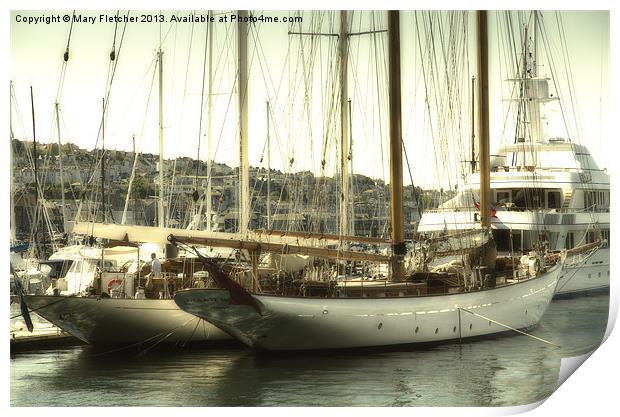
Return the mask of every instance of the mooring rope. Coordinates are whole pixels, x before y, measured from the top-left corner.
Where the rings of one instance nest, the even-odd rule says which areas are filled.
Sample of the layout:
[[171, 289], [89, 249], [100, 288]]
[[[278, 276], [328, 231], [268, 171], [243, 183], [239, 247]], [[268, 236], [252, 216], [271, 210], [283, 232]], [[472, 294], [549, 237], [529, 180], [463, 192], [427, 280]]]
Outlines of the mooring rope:
[[490, 318], [486, 317], [483, 315], [476, 313], [464, 308], [458, 308], [475, 316], [477, 316], [506, 328], [514, 331], [521, 334], [542, 342], [556, 347], [560, 348], [561, 346], [546, 340], [530, 334], [522, 331], [515, 328], [499, 322]]
[[153, 345], [139, 352], [138, 356], [143, 355], [156, 346], [165, 340], [169, 337], [176, 331], [181, 328], [185, 326], [192, 321], [199, 318], [197, 317], [193, 317], [188, 320], [182, 324], [174, 328], [168, 333], [161, 332], [155, 335], [143, 340], [129, 345], [114, 349], [94, 355], [95, 356], [99, 356], [112, 353], [118, 352], [124, 350], [147, 343], [160, 337]]

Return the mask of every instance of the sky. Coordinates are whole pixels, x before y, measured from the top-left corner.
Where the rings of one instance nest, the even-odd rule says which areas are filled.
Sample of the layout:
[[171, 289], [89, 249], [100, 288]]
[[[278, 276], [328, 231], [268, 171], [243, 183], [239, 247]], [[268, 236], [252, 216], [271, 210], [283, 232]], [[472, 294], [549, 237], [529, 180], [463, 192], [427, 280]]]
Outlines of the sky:
[[[208, 82], [203, 86], [205, 63], [205, 23], [170, 23], [170, 15], [190, 16], [189, 8], [179, 11], [161, 10], [165, 23], [141, 22], [125, 24], [100, 21], [100, 15], [112, 17], [128, 13], [111, 9], [76, 11], [76, 15], [95, 17], [95, 23], [25, 23], [28, 17], [72, 16], [72, 10], [10, 11], [9, 76], [15, 91], [13, 122], [16, 138], [31, 140], [30, 86], [34, 94], [37, 140], [44, 143], [58, 141], [53, 103], [60, 102], [60, 139], [88, 149], [101, 148], [102, 99], [108, 96], [104, 140], [106, 149], [132, 150], [134, 137], [137, 151], [158, 154], [158, 82], [155, 59], [158, 48], [163, 50], [163, 80], [164, 158], [186, 156], [207, 159], [207, 100]], [[251, 166], [266, 166], [267, 100], [270, 104], [271, 167], [285, 171], [311, 170], [315, 175], [334, 173], [338, 164], [338, 127], [335, 67], [337, 46], [336, 37], [323, 37], [319, 40], [287, 34], [294, 30], [338, 33], [338, 12], [304, 13], [301, 29], [288, 23], [258, 23], [250, 34], [249, 153]], [[475, 72], [473, 14], [466, 15], [469, 48], [452, 48], [459, 61], [447, 73], [441, 64], [428, 68], [428, 39], [423, 28], [430, 15], [424, 12], [401, 12], [401, 35], [404, 143], [409, 163], [405, 167], [405, 184], [413, 182], [426, 188], [451, 187], [465, 166], [463, 154], [469, 146], [469, 79]], [[611, 166], [610, 154], [606, 151], [609, 135], [609, 14], [605, 11], [567, 11], [559, 13], [563, 24], [574, 91], [562, 97], [573, 97], [568, 120], [579, 120], [579, 129], [568, 134], [575, 142], [587, 145], [601, 169]], [[385, 34], [351, 36], [349, 67], [349, 95], [352, 110], [353, 172], [388, 181]], [[238, 166], [236, 74], [236, 24], [217, 21], [230, 11], [216, 11], [214, 27], [211, 154], [216, 161]], [[490, 13], [491, 95], [491, 139], [493, 148], [511, 136], [502, 133], [510, 84], [501, 80], [515, 76], [498, 48], [500, 31], [496, 14]], [[353, 12], [350, 31], [385, 30], [384, 13]], [[441, 96], [446, 96], [448, 77], [458, 77], [455, 115], [447, 115]], [[556, 24], [556, 12], [543, 12], [554, 54], [561, 50]], [[109, 57], [113, 43], [117, 52], [116, 68], [109, 92], [106, 87], [112, 70]], [[296, 12], [285, 11], [255, 11], [257, 16], [286, 18]], [[68, 42], [70, 55], [60, 88], [64, 52]], [[550, 75], [551, 65], [542, 64], [541, 75]], [[565, 65], [557, 65], [559, 78], [565, 78]], [[161, 14], [130, 11], [129, 16]], [[435, 46], [437, 55], [451, 48]], [[432, 99], [424, 100], [429, 88]]]

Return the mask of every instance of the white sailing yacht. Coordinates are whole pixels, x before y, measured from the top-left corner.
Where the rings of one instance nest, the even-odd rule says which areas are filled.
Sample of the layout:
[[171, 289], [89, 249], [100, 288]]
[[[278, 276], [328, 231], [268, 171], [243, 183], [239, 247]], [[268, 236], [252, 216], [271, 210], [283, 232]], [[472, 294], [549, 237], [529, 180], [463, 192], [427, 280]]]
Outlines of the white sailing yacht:
[[[143, 292], [135, 291], [142, 283], [140, 273], [142, 268], [140, 252], [130, 247], [130, 254], [135, 261], [135, 270], [110, 270], [106, 266], [105, 250], [99, 250], [100, 259], [82, 254], [58, 254], [60, 258], [65, 259], [77, 256], [67, 274], [56, 282], [52, 294], [40, 295], [28, 295], [24, 297], [29, 308], [61, 329], [70, 333], [86, 343], [98, 345], [118, 345], [228, 341], [231, 337], [214, 326], [180, 310], [171, 299], [146, 299]], [[162, 67], [163, 53], [159, 49], [157, 56], [159, 71], [159, 138], [160, 146], [159, 183], [160, 195], [158, 209], [159, 228], [143, 228], [139, 226], [103, 225], [105, 232], [112, 230], [112, 237], [103, 233], [104, 237], [121, 241], [127, 246], [138, 246], [134, 242], [158, 243], [151, 230], [164, 230], [163, 177], [163, 156]], [[171, 281], [191, 285], [197, 281], [192, 269], [189, 277], [185, 272], [186, 263], [181, 264], [182, 272], [174, 277], [164, 277], [154, 284], [157, 289]], [[99, 237], [95, 230], [100, 225], [84, 222], [76, 225], [72, 231], [79, 234], [81, 226], [83, 235]], [[78, 253], [88, 249], [77, 247]], [[113, 235], [119, 231], [123, 231], [120, 236]], [[150, 255], [142, 252], [142, 257]], [[154, 251], [160, 256], [162, 252]]]
[[[526, 34], [517, 75], [511, 81], [518, 97], [509, 100], [520, 112], [515, 143], [501, 146], [492, 154], [490, 170], [491, 203], [496, 211], [490, 222], [498, 251], [505, 254], [523, 254], [543, 242], [552, 250], [571, 249], [579, 245], [595, 242], [599, 237], [606, 241], [602, 247], [594, 253], [568, 258], [565, 272], [556, 289], [556, 294], [566, 294], [608, 288], [610, 273], [609, 246], [610, 204], [610, 178], [606, 171], [599, 168], [585, 146], [574, 143], [568, 138], [549, 137], [543, 128], [546, 104], [558, 101], [558, 95], [550, 93], [549, 79], [538, 75], [539, 64], [536, 60], [535, 42], [530, 42]], [[479, 211], [477, 206], [480, 177], [478, 171], [469, 174], [456, 196], [435, 209], [424, 212], [417, 230], [420, 234], [432, 234], [479, 228]], [[531, 22], [535, 29], [539, 15], [533, 12]]]
[[[496, 262], [493, 245], [487, 244], [471, 252], [479, 263], [466, 264], [459, 272], [430, 273], [421, 269], [405, 279], [404, 270], [405, 247], [403, 213], [400, 72], [400, 31], [398, 11], [389, 11], [388, 18], [391, 195], [392, 199], [392, 256], [387, 260], [392, 266], [392, 281], [375, 284], [363, 282], [338, 282], [334, 292], [319, 297], [281, 296], [249, 292], [227, 276], [215, 263], [204, 261], [210, 275], [222, 289], [189, 289], [176, 292], [174, 299], [181, 309], [209, 321], [254, 349], [274, 351], [380, 347], [394, 345], [436, 342], [494, 334], [510, 330], [531, 328], [539, 322], [549, 304], [562, 271], [563, 260], [560, 256], [542, 257], [534, 254], [523, 258], [521, 263], [512, 258]], [[483, 116], [488, 108], [486, 73], [486, 12], [478, 12], [481, 49], [479, 67], [482, 79], [479, 96]], [[255, 251], [289, 251], [289, 247], [265, 247], [254, 242], [229, 242], [230, 247], [251, 247]], [[482, 227], [489, 227], [488, 183], [482, 190]], [[488, 143], [488, 122], [480, 124], [482, 143]], [[323, 249], [323, 256], [341, 258], [352, 255]], [[171, 242], [193, 243], [191, 239], [178, 239], [171, 235]], [[200, 243], [223, 244], [227, 242], [204, 241]], [[487, 158], [483, 163], [483, 172], [488, 166]], [[304, 250], [296, 246], [295, 251]]]
[[[57, 326], [89, 344], [102, 345], [123, 345], [145, 343], [217, 342], [232, 339], [229, 335], [213, 325], [179, 309], [173, 300], [140, 298], [136, 290], [141, 283], [140, 267], [126, 271], [106, 267], [111, 262], [110, 249], [87, 255], [88, 249], [74, 248], [56, 256], [62, 259], [71, 259], [78, 256], [68, 273], [55, 285], [57, 294], [29, 295], [25, 297], [28, 307]], [[249, 208], [247, 145], [247, 94], [239, 93], [239, 100], [241, 133], [240, 138], [242, 172], [240, 198], [244, 215], [240, 223], [241, 234], [230, 234], [217, 232], [186, 229], [176, 229], [164, 227], [164, 199], [160, 197], [158, 203], [158, 227], [86, 222], [76, 222], [72, 230], [73, 234], [115, 241], [122, 244], [132, 245], [138, 242], [145, 242], [162, 247], [167, 243], [166, 237], [171, 234], [191, 238], [214, 237], [230, 241], [248, 236], [261, 242], [296, 243], [317, 246], [325, 245], [328, 240], [323, 237], [285, 236], [247, 232]], [[239, 22], [238, 40], [240, 49], [239, 60], [239, 92], [247, 90], [247, 66], [246, 62], [248, 24]], [[163, 54], [159, 50], [158, 55], [160, 114], [159, 120], [160, 146], [160, 167], [163, 166], [163, 116], [161, 112], [162, 80], [162, 64]], [[187, 285], [204, 285], [204, 276], [196, 279], [202, 268], [187, 274], [184, 268], [174, 279], [176, 283]], [[162, 255], [161, 251], [156, 249], [135, 251], [131, 246], [129, 256], [138, 262], [152, 252]], [[159, 194], [163, 196], [163, 169], [159, 170]], [[155, 289], [161, 288], [162, 282], [155, 282]], [[185, 260], [184, 264], [193, 265], [191, 258]], [[96, 294], [88, 293], [94, 288]], [[115, 248], [118, 256], [120, 248]]]

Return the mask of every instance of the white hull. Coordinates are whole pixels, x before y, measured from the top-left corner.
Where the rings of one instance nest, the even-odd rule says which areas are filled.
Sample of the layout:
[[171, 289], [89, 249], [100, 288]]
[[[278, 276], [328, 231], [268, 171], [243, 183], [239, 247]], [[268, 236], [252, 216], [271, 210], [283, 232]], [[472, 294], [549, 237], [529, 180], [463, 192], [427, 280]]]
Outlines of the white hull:
[[123, 345], [141, 343], [153, 344], [157, 342], [174, 343], [217, 341], [231, 339], [229, 335], [207, 322], [180, 310], [172, 300], [93, 298], [87, 297], [30, 295], [25, 297], [28, 307], [55, 325], [87, 343], [97, 345]]
[[558, 265], [547, 273], [535, 279], [484, 291], [447, 295], [392, 298], [299, 298], [257, 295], [251, 296], [256, 300], [262, 315], [251, 305], [229, 304], [229, 294], [228, 290], [190, 289], [175, 293], [175, 302], [185, 311], [206, 319], [249, 346], [261, 350], [308, 350], [374, 347], [421, 343], [434, 343], [455, 339], [484, 336], [507, 331], [507, 327], [519, 329], [530, 328], [536, 325], [543, 315], [553, 295], [562, 267]]
[[558, 283], [556, 290], [556, 295], [564, 295], [599, 290], [609, 288], [610, 284], [610, 265], [609, 256], [610, 248], [599, 248], [592, 256], [584, 260], [575, 259], [575, 265], [571, 267], [571, 258], [568, 257], [565, 264], [565, 269]]

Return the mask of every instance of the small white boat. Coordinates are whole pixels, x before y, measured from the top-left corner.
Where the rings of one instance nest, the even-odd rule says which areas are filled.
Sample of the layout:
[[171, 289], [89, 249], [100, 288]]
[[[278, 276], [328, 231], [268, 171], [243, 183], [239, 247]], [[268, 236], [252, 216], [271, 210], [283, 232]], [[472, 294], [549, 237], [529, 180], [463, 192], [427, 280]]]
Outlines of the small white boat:
[[[140, 252], [137, 247], [117, 247], [104, 249], [105, 258], [101, 259], [102, 249], [91, 248], [87, 251], [79, 249], [79, 256], [67, 257], [73, 261], [67, 272], [53, 284], [46, 295], [25, 295], [24, 298], [29, 309], [35, 312], [56, 326], [86, 343], [94, 345], [117, 345], [200, 342], [213, 342], [232, 339], [229, 335], [212, 325], [180, 310], [172, 300], [145, 298], [144, 289], [136, 288], [136, 282], [141, 282], [137, 273], [141, 270], [153, 246], [148, 244], [141, 246], [142, 258], [139, 262], [137, 256]], [[162, 283], [156, 281], [152, 292], [156, 294]], [[174, 282], [190, 281], [177, 277]]]

